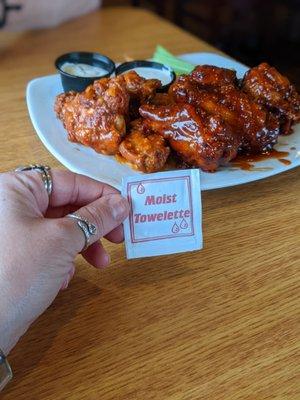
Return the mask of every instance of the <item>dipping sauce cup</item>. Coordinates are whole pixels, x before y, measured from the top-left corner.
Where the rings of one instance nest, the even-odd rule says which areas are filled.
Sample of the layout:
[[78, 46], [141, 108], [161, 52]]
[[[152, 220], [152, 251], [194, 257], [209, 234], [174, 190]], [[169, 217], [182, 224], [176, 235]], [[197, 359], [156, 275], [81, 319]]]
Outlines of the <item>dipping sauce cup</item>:
[[111, 59], [104, 55], [98, 53], [86, 52], [72, 52], [60, 56], [56, 59], [55, 64], [56, 68], [60, 74], [63, 88], [65, 92], [71, 91], [75, 91], [79, 92], [84, 90], [89, 85], [98, 79], [111, 76], [115, 70], [115, 64]]
[[162, 85], [161, 89], [158, 91], [166, 91], [169, 87], [174, 81], [176, 77], [174, 71], [170, 68], [162, 64], [156, 62], [144, 60], [134, 60], [136, 61], [131, 61], [120, 64], [116, 69], [116, 75], [122, 74], [131, 70], [133, 70], [137, 73], [144, 78], [149, 79], [157, 79], [161, 81]]

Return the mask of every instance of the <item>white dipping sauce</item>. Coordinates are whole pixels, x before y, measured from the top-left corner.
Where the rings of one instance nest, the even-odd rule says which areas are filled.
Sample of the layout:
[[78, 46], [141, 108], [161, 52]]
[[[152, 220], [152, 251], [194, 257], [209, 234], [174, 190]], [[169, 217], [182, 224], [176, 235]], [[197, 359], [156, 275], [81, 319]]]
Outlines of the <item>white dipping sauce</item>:
[[131, 69], [137, 73], [137, 74], [146, 79], [159, 79], [161, 82], [163, 86], [168, 85], [171, 81], [172, 77], [171, 79], [170, 73], [166, 71], [153, 68], [149, 67], [136, 67]]
[[80, 77], [99, 77], [104, 75], [108, 73], [109, 72], [105, 69], [98, 66], [91, 65], [82, 63], [72, 63], [66, 62], [61, 66], [61, 70], [66, 73]]

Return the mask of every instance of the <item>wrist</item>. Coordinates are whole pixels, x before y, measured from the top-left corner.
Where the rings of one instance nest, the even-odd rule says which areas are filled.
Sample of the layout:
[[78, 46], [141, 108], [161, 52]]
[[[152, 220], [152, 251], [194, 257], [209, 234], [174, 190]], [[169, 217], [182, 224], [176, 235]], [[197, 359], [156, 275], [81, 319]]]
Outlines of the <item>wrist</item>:
[[13, 308], [9, 303], [9, 302], [5, 300], [1, 302], [0, 309], [0, 348], [6, 357], [12, 349], [16, 344], [20, 338], [26, 331], [29, 328], [23, 322], [23, 320]]
[[0, 348], [4, 354], [6, 356], [7, 356], [18, 340], [20, 336], [19, 335], [16, 328], [14, 328], [9, 320], [6, 316], [5, 313], [0, 311]]
[[3, 245], [3, 250], [0, 259], [0, 291], [1, 295], [0, 310], [0, 348], [5, 355], [8, 355], [19, 339], [25, 333], [29, 326], [27, 319], [27, 313], [25, 312], [24, 305], [30, 288], [25, 276], [22, 272], [23, 268], [14, 267], [20, 263], [18, 255], [15, 258], [16, 252], [12, 255], [8, 250], [6, 253], [5, 249], [9, 247], [9, 242], [12, 238], [6, 237], [7, 240], [5, 240], [0, 244]]

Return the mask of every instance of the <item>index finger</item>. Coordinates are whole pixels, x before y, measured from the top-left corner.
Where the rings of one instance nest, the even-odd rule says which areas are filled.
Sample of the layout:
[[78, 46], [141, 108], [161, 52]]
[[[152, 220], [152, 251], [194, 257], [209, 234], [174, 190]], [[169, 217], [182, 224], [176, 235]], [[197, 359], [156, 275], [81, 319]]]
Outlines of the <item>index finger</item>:
[[54, 169], [51, 172], [53, 184], [53, 189], [49, 201], [49, 206], [54, 207], [69, 205], [83, 206], [94, 201], [102, 196], [119, 193], [119, 191], [111, 186], [82, 175], [76, 174], [70, 171]]

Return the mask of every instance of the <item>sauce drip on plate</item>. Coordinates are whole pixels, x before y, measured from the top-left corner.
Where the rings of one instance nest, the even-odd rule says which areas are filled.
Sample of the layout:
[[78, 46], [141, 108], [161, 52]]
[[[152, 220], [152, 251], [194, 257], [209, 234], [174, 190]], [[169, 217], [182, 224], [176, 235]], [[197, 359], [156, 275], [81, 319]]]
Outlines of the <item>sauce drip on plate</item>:
[[290, 165], [291, 163], [291, 161], [287, 159], [278, 159], [278, 161], [285, 165]]
[[289, 152], [283, 151], [278, 151], [274, 149], [270, 151], [271, 152], [261, 154], [253, 155], [240, 155], [229, 164], [231, 166], [239, 168], [243, 170], [249, 171], [254, 170], [260, 170], [271, 169], [269, 168], [264, 168], [256, 167], [253, 163], [260, 161], [263, 161], [271, 158], [275, 158], [276, 159], [280, 162], [286, 165], [290, 165], [292, 161], [285, 159], [289, 154]]
[[[230, 169], [239, 169], [247, 171], [264, 171], [274, 169], [270, 167], [260, 167], [255, 165], [254, 163], [260, 161], [264, 161], [273, 158], [277, 159], [280, 162], [285, 165], [290, 165], [291, 161], [283, 157], [289, 156], [289, 152], [283, 151], [278, 151], [274, 149], [267, 153], [259, 154], [255, 155], [240, 155], [229, 163], [226, 167]], [[163, 170], [173, 170], [177, 169], [190, 168], [181, 160], [174, 154], [172, 152], [167, 161]], [[124, 164], [131, 165], [130, 163], [121, 156], [121, 153], [114, 156], [117, 160], [117, 161]], [[132, 164], [132, 168], [136, 169], [136, 167]]]

